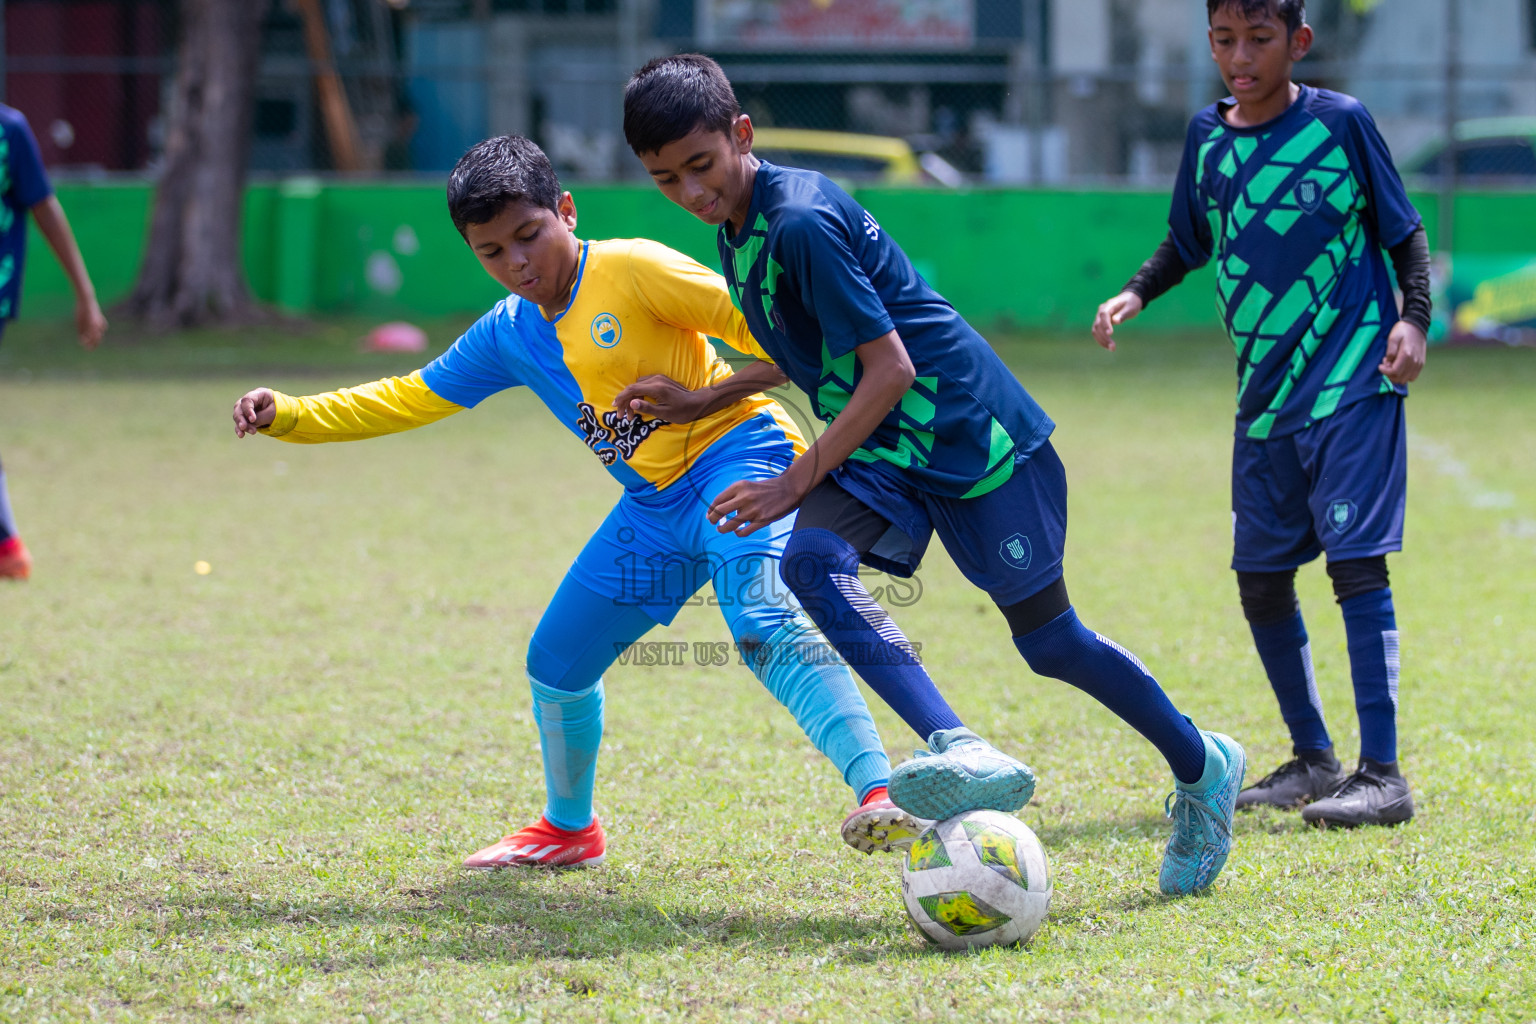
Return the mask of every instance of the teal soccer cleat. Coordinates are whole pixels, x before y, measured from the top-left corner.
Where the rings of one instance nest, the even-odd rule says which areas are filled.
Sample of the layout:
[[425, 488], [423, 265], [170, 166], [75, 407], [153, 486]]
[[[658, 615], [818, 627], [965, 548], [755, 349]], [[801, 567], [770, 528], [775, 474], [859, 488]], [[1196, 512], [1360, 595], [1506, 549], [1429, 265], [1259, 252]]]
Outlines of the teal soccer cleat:
[[1190, 895], [1209, 886], [1224, 867], [1231, 848], [1235, 798], [1241, 789], [1246, 767], [1245, 751], [1236, 741], [1222, 734], [1201, 730], [1206, 746], [1206, 767], [1204, 777], [1193, 785], [1178, 784], [1165, 805], [1165, 812], [1174, 822], [1174, 830], [1166, 848], [1158, 882], [1162, 893], [1173, 896]]
[[894, 768], [888, 785], [889, 797], [898, 807], [919, 818], [943, 820], [968, 811], [986, 809], [1012, 813], [1027, 804], [1035, 791], [1035, 775], [1027, 765], [1001, 752], [966, 728], [937, 731], [929, 738], [929, 750], [916, 750], [914, 758]]

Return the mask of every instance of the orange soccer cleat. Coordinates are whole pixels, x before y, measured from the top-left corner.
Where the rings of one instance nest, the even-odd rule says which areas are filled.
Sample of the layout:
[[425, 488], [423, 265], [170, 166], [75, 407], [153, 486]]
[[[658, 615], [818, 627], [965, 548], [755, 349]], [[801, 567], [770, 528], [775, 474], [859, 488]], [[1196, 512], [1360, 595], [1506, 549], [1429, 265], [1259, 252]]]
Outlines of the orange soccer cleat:
[[535, 823], [469, 856], [462, 864], [467, 869], [490, 870], [508, 867], [582, 867], [599, 865], [604, 861], [606, 843], [604, 833], [596, 818], [587, 828], [577, 831], [558, 829], [541, 816]]
[[869, 854], [876, 852], [901, 852], [908, 848], [930, 822], [919, 819], [898, 807], [889, 799], [886, 787], [879, 786], [867, 794], [862, 804], [846, 818], [841, 828], [841, 835], [845, 843], [857, 850]]
[[25, 580], [30, 577], [32, 559], [28, 550], [19, 537], [12, 537], [0, 542], [0, 579], [14, 579]]

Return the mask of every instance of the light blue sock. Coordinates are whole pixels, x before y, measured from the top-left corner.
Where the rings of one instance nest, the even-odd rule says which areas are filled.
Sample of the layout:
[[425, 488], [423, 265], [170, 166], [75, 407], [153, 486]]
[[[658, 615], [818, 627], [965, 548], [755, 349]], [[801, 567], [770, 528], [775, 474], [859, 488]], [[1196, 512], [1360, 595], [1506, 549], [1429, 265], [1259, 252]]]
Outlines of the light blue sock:
[[5, 541], [16, 535], [17, 531], [10, 504], [3, 467], [0, 467], [0, 542]]
[[761, 646], [743, 651], [755, 674], [775, 699], [788, 708], [811, 742], [840, 772], [860, 802], [871, 790], [888, 782], [891, 768], [881, 739], [851, 673], [828, 642], [797, 609]]
[[572, 831], [584, 829], [593, 822], [593, 796], [597, 758], [603, 730], [604, 689], [602, 679], [586, 688], [574, 691], [549, 687], [530, 677], [534, 717], [539, 730], [547, 790], [545, 817], [555, 827]]

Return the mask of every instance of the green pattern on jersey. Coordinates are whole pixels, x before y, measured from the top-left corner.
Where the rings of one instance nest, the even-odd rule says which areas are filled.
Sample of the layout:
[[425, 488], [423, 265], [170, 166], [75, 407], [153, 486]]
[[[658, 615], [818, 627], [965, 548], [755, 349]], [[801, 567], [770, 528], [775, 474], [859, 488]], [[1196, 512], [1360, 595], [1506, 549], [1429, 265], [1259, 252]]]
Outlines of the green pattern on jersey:
[[987, 474], [961, 498], [971, 498], [987, 493], [999, 486], [1010, 478], [1014, 468], [1014, 455], [1018, 446], [1001, 423], [993, 417], [991, 422], [988, 464], [990, 468]]
[[846, 406], [852, 395], [857, 358], [853, 351], [833, 360], [823, 339], [822, 346], [822, 360], [823, 371], [816, 396], [819, 417], [830, 423]]
[[[741, 290], [767, 241], [768, 223], [760, 212], [749, 232], [746, 240], [732, 255], [735, 272], [734, 282], [730, 290], [731, 299], [737, 310], [744, 313]], [[770, 254], [765, 265], [763, 280], [759, 295], [765, 319], [771, 320], [771, 309], [776, 297], [778, 280], [782, 273], [782, 267]]]
[[[1246, 184], [1225, 217], [1213, 196], [1207, 200], [1213, 238], [1217, 239], [1217, 304], [1242, 368], [1237, 400], [1244, 396], [1257, 366], [1304, 321], [1311, 321], [1290, 359], [1287, 375], [1264, 413], [1257, 417], [1245, 433], [1252, 439], [1268, 438], [1278, 416], [1340, 313], [1327, 302], [1345, 271], [1364, 257], [1365, 235], [1360, 218], [1367, 200], [1349, 167], [1348, 156], [1321, 121], [1313, 119], [1256, 168], [1249, 164], [1268, 137], [1237, 136], [1215, 172], [1231, 179], [1243, 174]], [[1289, 288], [1278, 296], [1252, 281], [1234, 310], [1232, 304], [1250, 272], [1250, 266], [1235, 254], [1233, 243], [1251, 231], [1266, 232], [1265, 245], [1277, 245], [1306, 212], [1296, 196], [1303, 191], [1315, 196], [1314, 211], [1324, 202], [1348, 217], [1343, 231]], [[1329, 416], [1337, 407], [1349, 381], [1383, 325], [1375, 303], [1331, 371], [1310, 413], [1313, 420]], [[1202, 146], [1200, 174], [1204, 174], [1204, 157], [1228, 132], [1219, 126]]]
[[[10, 190], [9, 168], [9, 140], [5, 131], [0, 128], [0, 195]], [[0, 261], [0, 291], [9, 285], [15, 273], [15, 263], [13, 255], [7, 253]], [[14, 214], [9, 204], [0, 202], [0, 236], [10, 231], [14, 223]], [[12, 311], [10, 298], [0, 300], [0, 318], [10, 318]]]
[[[896, 447], [858, 448], [850, 456], [852, 460], [872, 463], [880, 459], [905, 468], [928, 465], [933, 452], [935, 435], [932, 429], [937, 411], [937, 376], [917, 377], [895, 409], [900, 420]], [[854, 379], [857, 357], [853, 351], [833, 360], [823, 340], [822, 347], [823, 372], [816, 397], [820, 417], [829, 424], [847, 406], [855, 386]]]

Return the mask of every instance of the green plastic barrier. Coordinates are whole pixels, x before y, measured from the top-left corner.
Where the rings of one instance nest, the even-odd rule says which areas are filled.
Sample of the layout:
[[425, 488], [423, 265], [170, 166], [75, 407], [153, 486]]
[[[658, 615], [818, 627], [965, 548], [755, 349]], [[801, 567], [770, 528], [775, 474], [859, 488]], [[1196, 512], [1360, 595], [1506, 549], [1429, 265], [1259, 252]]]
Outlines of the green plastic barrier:
[[[1120, 190], [928, 190], [861, 188], [855, 194], [910, 254], [921, 272], [977, 325], [1053, 329], [1086, 327], [1098, 303], [1118, 289], [1162, 238], [1168, 198], [1163, 192]], [[257, 297], [292, 313], [345, 314], [391, 318], [477, 312], [494, 303], [502, 293], [478, 268], [448, 218], [440, 182], [343, 182], [304, 178], [251, 184], [245, 197], [241, 247], [249, 284]], [[104, 304], [119, 300], [130, 291], [142, 256], [153, 191], [148, 182], [65, 182], [58, 189]], [[587, 237], [650, 237], [717, 267], [712, 231], [644, 185], [582, 186], [575, 189], [580, 233]], [[1457, 199], [1457, 252], [1479, 257], [1536, 253], [1536, 193], [1465, 193]], [[1152, 306], [1145, 318], [1146, 327], [1174, 330], [1217, 326], [1209, 272], [1202, 272]], [[34, 229], [23, 295], [24, 316], [56, 316], [69, 313], [72, 299], [66, 280]], [[1433, 240], [1438, 204], [1434, 195], [1416, 195]]]

